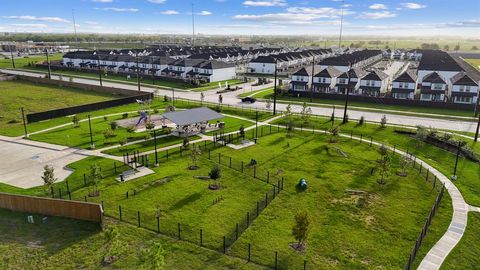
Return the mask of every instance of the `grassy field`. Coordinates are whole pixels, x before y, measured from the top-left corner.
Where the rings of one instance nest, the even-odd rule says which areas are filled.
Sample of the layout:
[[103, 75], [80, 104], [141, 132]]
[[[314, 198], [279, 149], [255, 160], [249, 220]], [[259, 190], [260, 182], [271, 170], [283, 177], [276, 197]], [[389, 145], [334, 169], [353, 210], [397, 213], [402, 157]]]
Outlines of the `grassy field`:
[[[391, 127], [381, 128], [377, 125], [371, 123], [360, 127], [356, 122], [350, 121], [348, 124], [339, 126], [342, 133], [348, 134], [351, 132], [357, 136], [361, 135], [368, 140], [372, 138], [377, 141], [396, 146], [404, 150], [408, 150], [412, 153], [425, 160], [438, 169], [444, 174], [448, 176], [453, 173], [455, 162], [455, 154], [425, 143], [420, 143], [406, 135], [401, 135], [394, 132], [398, 128]], [[455, 183], [462, 193], [467, 203], [475, 205], [480, 205], [480, 187], [477, 180], [480, 179], [480, 171], [477, 163], [468, 160], [460, 156], [457, 172], [457, 176], [462, 180]], [[312, 127], [316, 129], [331, 129], [332, 123], [329, 119], [320, 117], [314, 117], [306, 124], [298, 117], [291, 117], [295, 126]], [[469, 147], [473, 149], [477, 154], [480, 154], [480, 145], [474, 143], [473, 140], [467, 140]], [[285, 125], [285, 119], [280, 119], [273, 123]], [[336, 122], [340, 125], [340, 120]]]
[[478, 69], [480, 69], [480, 59], [464, 59], [473, 66]]
[[[16, 58], [14, 59], [16, 68], [24, 68], [36, 63], [46, 61], [46, 56], [42, 55], [40, 56], [33, 56], [25, 58]], [[13, 68], [11, 59], [0, 59], [0, 68]], [[61, 60], [64, 54], [60, 53], [55, 53], [57, 54], [50, 55], [49, 58], [52, 61], [57, 60]]]
[[[142, 229], [106, 218], [103, 231], [97, 224], [69, 219], [53, 217], [49, 217], [47, 224], [41, 224], [41, 216], [34, 215], [35, 224], [26, 223], [26, 213], [11, 212], [6, 210], [0, 210], [0, 236], [2, 240], [0, 244], [0, 268], [5, 269], [142, 269], [151, 269], [149, 264], [153, 258], [146, 256], [154, 244], [161, 245], [162, 250], [160, 258], [164, 260], [163, 269], [170, 269], [263, 269], [265, 268], [235, 258], [224, 256], [219, 253], [204, 249], [189, 243], [176, 241]], [[116, 259], [112, 264], [103, 264], [104, 258], [115, 254]]]
[[454, 250], [449, 255], [446, 260], [442, 266], [442, 269], [473, 269], [474, 266], [480, 264], [480, 259], [478, 255], [480, 251], [480, 248], [478, 244], [480, 240], [480, 234], [479, 230], [480, 226], [480, 213], [470, 212], [468, 216], [468, 225], [465, 233], [460, 242]]
[[108, 100], [116, 98], [116, 96], [104, 93], [47, 85], [38, 84], [22, 81], [5, 81], [0, 83], [0, 94], [2, 97], [0, 100], [0, 126], [1, 134], [8, 134], [13, 130], [18, 130], [22, 133], [16, 135], [23, 134], [22, 116], [19, 108], [24, 107], [25, 113], [39, 112], [53, 109], [102, 101]]
[[[395, 110], [404, 112], [423, 113], [437, 114], [444, 115], [474, 117], [473, 111], [456, 110], [446, 109], [442, 109], [423, 107], [404, 106], [398, 105], [389, 105], [378, 103], [374, 103], [354, 101], [349, 101], [349, 106], [378, 109]], [[336, 105], [340, 106], [344, 106], [345, 101], [341, 100], [335, 100], [314, 98], [312, 103], [316, 103], [328, 106]], [[310, 102], [310, 98], [297, 97], [293, 97], [288, 95], [278, 95], [277, 100], [285, 101], [306, 102]], [[273, 100], [273, 87], [271, 90], [263, 91], [259, 91], [252, 97], [264, 99], [269, 99]]]

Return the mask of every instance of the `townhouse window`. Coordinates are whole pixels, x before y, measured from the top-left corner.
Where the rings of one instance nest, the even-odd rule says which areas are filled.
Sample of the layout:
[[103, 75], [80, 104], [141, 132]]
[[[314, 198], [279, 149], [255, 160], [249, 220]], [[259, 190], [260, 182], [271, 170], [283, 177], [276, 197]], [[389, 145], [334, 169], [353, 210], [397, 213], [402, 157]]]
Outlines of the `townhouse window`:
[[462, 92], [466, 91], [465, 90], [464, 86], [462, 85], [459, 86], [459, 91]]
[[443, 89], [443, 85], [441, 84], [433, 84], [433, 89], [436, 90], [442, 90]]
[[322, 78], [322, 83], [326, 83], [326, 78]]
[[346, 80], [344, 79], [339, 79], [339, 83], [342, 84], [346, 84]]
[[465, 86], [465, 90], [466, 92], [470, 92], [471, 89], [470, 86]]

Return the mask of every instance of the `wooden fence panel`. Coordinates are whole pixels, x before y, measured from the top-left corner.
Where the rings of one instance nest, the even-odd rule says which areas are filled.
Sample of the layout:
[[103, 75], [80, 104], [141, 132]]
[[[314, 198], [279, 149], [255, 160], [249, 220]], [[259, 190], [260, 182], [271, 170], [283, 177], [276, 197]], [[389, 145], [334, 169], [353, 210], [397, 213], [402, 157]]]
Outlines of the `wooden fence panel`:
[[4, 193], [0, 193], [0, 208], [8, 209], [14, 211], [54, 216], [64, 217], [82, 220], [92, 221], [102, 223], [103, 210], [100, 204], [86, 202], [65, 200], [30, 196], [12, 194]]

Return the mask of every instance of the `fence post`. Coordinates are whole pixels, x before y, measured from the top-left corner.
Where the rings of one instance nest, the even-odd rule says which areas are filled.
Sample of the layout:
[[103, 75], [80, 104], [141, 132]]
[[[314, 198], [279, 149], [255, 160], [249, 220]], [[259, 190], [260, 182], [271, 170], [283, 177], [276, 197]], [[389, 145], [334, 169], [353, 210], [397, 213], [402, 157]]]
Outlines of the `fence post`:
[[138, 226], [139, 227], [141, 227], [140, 215], [140, 211], [137, 211]]
[[427, 182], [429, 179], [429, 168], [427, 168], [426, 179]]
[[71, 200], [71, 192], [69, 190], [68, 193], [69, 200]]
[[119, 220], [122, 221], [122, 209], [120, 205], [119, 206]]
[[244, 170], [244, 163], [245, 162], [241, 161], [241, 171], [243, 174]]
[[273, 269], [277, 270], [278, 268], [278, 253], [279, 252], [275, 251], [275, 268]]
[[203, 247], [203, 229], [200, 229], [200, 246]]
[[70, 192], [68, 180], [65, 181], [66, 184], [67, 192]]
[[238, 240], [239, 228], [239, 226], [237, 222], [236, 225], [236, 235], [235, 240]]
[[178, 236], [178, 240], [181, 240], [181, 230], [180, 223], [177, 224]]
[[86, 180], [86, 175], [84, 172], [83, 177], [84, 181], [84, 185], [85, 187], [87, 183]]
[[259, 215], [259, 203], [257, 200], [256, 209], [256, 214], [258, 218]]
[[265, 208], [268, 204], [268, 193], [265, 193]]
[[267, 183], [269, 183], [269, 171], [267, 171]]
[[256, 165], [254, 165], [253, 177], [256, 178]]
[[308, 261], [304, 260], [303, 267], [304, 270], [308, 269], [307, 268], [307, 262]]
[[232, 157], [230, 157], [229, 160], [229, 167], [232, 168]]
[[157, 233], [160, 233], [160, 217], [158, 216], [156, 217], [157, 221]]
[[247, 223], [247, 227], [249, 227], [250, 218], [250, 214], [251, 213], [247, 212], [247, 218], [246, 219]]
[[372, 136], [370, 136], [370, 146], [372, 146], [373, 140]]

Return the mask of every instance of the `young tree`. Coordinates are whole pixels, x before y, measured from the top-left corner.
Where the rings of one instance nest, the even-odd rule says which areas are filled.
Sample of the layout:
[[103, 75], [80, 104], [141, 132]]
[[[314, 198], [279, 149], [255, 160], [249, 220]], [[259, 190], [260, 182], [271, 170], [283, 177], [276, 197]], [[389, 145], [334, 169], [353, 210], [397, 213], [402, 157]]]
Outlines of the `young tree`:
[[201, 91], [200, 96], [201, 104], [203, 104], [205, 97], [204, 93], [202, 92]]
[[337, 142], [340, 131], [340, 127], [337, 125], [336, 125], [332, 127], [330, 131], [331, 136], [330, 139], [330, 143], [334, 143]]
[[182, 147], [185, 149], [188, 149], [189, 147], [189, 139], [187, 135], [186, 138], [185, 136], [182, 143]]
[[267, 110], [270, 110], [272, 106], [272, 102], [271, 99], [269, 99], [267, 100], [265, 105]]
[[383, 186], [385, 183], [385, 179], [388, 175], [390, 168], [391, 159], [389, 153], [388, 155], [388, 150], [383, 144], [378, 150], [381, 156], [377, 161], [378, 167], [380, 171], [381, 175], [381, 179], [377, 182]]
[[209, 175], [210, 179], [215, 180], [219, 179], [221, 176], [221, 170], [219, 166], [217, 165], [215, 165], [211, 170], [209, 173]]
[[101, 169], [96, 162], [90, 166], [90, 173], [89, 175], [92, 180], [93, 180], [94, 184], [94, 190], [92, 196], [98, 196], [99, 194], [98, 186], [100, 182], [103, 177], [101, 170]]
[[223, 97], [221, 93], [218, 97], [218, 101], [220, 105], [221, 104], [223, 103]]
[[239, 129], [239, 135], [243, 140], [245, 137], [245, 130], [243, 125], [241, 125]]
[[309, 231], [310, 221], [308, 213], [304, 211], [300, 212], [295, 215], [295, 223], [292, 229], [292, 234], [295, 239], [298, 243], [298, 248], [303, 248], [305, 242], [308, 236]]
[[44, 183], [45, 190], [47, 194], [51, 191], [51, 188], [57, 180], [54, 175], [54, 170], [53, 166], [45, 165], [44, 168], [43, 176], [41, 177]]
[[417, 148], [420, 148], [423, 144], [425, 140], [426, 140], [428, 135], [428, 131], [425, 127], [421, 126], [417, 126], [417, 131], [415, 135], [416, 140], [417, 139], [416, 143], [415, 143]]
[[407, 176], [407, 172], [406, 170], [411, 162], [411, 160], [410, 158], [406, 156], [402, 156], [399, 161], [399, 164], [401, 171], [399, 175], [402, 176]]
[[387, 122], [386, 114], [385, 116], [384, 114], [382, 118], [381, 119], [381, 123], [380, 121], [381, 128], [386, 128]]
[[365, 124], [365, 120], [364, 116], [361, 116], [361, 117], [358, 124], [359, 126], [363, 126]]
[[163, 270], [165, 266], [165, 252], [160, 242], [156, 241], [151, 241], [149, 248], [144, 249], [142, 253], [142, 265], [141, 269], [150, 270]]
[[289, 118], [285, 120], [287, 120], [287, 132], [286, 136], [287, 138], [291, 138], [293, 134], [294, 128], [294, 123], [292, 119]]
[[190, 152], [190, 156], [192, 163], [192, 164], [189, 168], [194, 170], [198, 168], [197, 163], [200, 156], [202, 152], [201, 151], [200, 147], [196, 145], [195, 145], [191, 148]]
[[118, 127], [118, 123], [116, 121], [112, 121], [111, 123], [110, 121], [110, 126], [111, 130], [116, 130]]
[[147, 130], [151, 130], [155, 128], [155, 122], [149, 119], [145, 122], [145, 127]]
[[72, 119], [72, 123], [73, 123], [75, 127], [79, 127], [79, 124], [80, 120], [78, 116], [76, 115], [74, 115]]
[[310, 118], [312, 113], [312, 109], [311, 108], [307, 106], [306, 102], [304, 102], [302, 106], [301, 114], [301, 118], [303, 122], [303, 123], [308, 124]]

